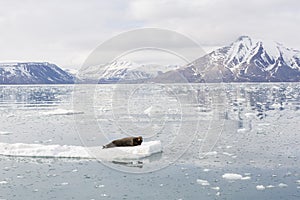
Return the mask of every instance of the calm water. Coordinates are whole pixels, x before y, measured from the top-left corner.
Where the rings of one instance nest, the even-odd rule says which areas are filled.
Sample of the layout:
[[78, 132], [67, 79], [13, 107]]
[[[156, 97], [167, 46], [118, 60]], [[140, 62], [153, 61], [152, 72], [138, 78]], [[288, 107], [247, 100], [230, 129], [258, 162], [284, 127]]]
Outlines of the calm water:
[[[0, 199], [255, 199], [300, 199], [300, 125], [300, 84], [210, 84], [188, 85], [101, 85], [59, 86], [55, 85], [31, 86], [0, 86], [0, 142], [12, 144], [19, 143], [51, 145], [49, 144], [88, 146], [100, 146], [112, 139], [129, 135], [142, 135], [146, 141], [161, 140], [164, 152], [138, 161], [110, 162], [101, 162], [97, 160], [21, 157], [0, 156]], [[236, 179], [226, 179], [225, 173], [233, 173]]]

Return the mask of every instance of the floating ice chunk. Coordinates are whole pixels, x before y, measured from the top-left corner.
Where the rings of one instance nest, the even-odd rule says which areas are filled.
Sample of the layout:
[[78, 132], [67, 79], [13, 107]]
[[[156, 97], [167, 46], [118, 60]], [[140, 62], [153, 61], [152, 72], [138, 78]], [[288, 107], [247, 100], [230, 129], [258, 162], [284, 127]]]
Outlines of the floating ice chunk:
[[265, 190], [265, 186], [261, 185], [257, 185], [256, 188], [258, 190]]
[[98, 159], [111, 161], [118, 160], [131, 160], [144, 158], [156, 153], [158, 153], [162, 151], [161, 141], [151, 141], [149, 142], [143, 142], [141, 146], [127, 147], [119, 147], [104, 149], [103, 150], [101, 146], [97, 147], [70, 146], [68, 145], [54, 145], [32, 144], [16, 143], [12, 144], [6, 143], [0, 143], [0, 155], [26, 157], [41, 157], [52, 158], [56, 157], [61, 158], [77, 158]]
[[215, 151], [211, 151], [213, 152], [208, 152], [204, 154], [207, 156], [213, 156], [219, 154]]
[[81, 111], [68, 110], [64, 109], [54, 109], [56, 110], [47, 111], [42, 113], [42, 114], [47, 115], [69, 115], [82, 114], [85, 112]]
[[227, 156], [231, 156], [230, 157], [234, 155], [234, 154], [229, 153], [227, 152], [223, 152], [222, 154]]
[[256, 114], [254, 113], [246, 113], [244, 114], [246, 118], [251, 119], [256, 118]]
[[239, 133], [243, 133], [247, 132], [247, 129], [245, 128], [240, 128], [242, 129], [238, 129], [237, 132]]
[[279, 182], [278, 187], [283, 188], [288, 187], [288, 185], [284, 183], [280, 183]]
[[211, 187], [212, 191], [213, 190], [219, 191], [220, 189], [221, 188], [217, 186], [215, 187]]
[[241, 180], [250, 180], [252, 178], [249, 176], [244, 176], [246, 177], [242, 177]]
[[243, 177], [242, 175], [233, 173], [224, 173], [226, 174], [222, 175], [222, 178], [229, 180], [248, 180], [252, 178], [248, 176]]
[[224, 173], [226, 174], [222, 175], [222, 178], [229, 180], [241, 180], [243, 176], [239, 174], [231, 173]]
[[296, 183], [299, 184], [300, 184], [300, 180], [296, 180]]
[[144, 110], [144, 114], [148, 115], [149, 116], [150, 116], [152, 112], [153, 106], [152, 106], [148, 107], [148, 108]]
[[197, 179], [197, 183], [203, 186], [209, 186], [210, 184], [207, 180]]
[[275, 188], [275, 186], [273, 185], [270, 185], [266, 186], [266, 188], [271, 189], [271, 188]]
[[3, 185], [8, 183], [8, 182], [4, 180], [5, 181], [0, 181], [0, 185]]
[[10, 135], [12, 133], [10, 132], [4, 131], [0, 131], [0, 135]]

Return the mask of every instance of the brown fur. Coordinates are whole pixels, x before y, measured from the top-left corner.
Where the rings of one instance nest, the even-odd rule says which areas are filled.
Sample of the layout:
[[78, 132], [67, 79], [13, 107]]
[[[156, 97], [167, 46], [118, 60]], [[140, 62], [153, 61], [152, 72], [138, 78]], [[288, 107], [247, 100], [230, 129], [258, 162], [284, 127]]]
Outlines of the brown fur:
[[141, 145], [142, 141], [143, 143], [143, 139], [140, 135], [139, 137], [128, 137], [112, 141], [112, 142], [108, 144], [103, 146], [103, 148], [122, 147], [127, 146], [136, 146]]

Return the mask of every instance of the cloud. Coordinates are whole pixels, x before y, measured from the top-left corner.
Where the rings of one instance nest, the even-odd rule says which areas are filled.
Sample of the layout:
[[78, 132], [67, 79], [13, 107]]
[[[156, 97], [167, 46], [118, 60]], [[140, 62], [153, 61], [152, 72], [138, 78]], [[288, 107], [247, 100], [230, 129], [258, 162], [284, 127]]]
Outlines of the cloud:
[[276, 40], [291, 46], [300, 48], [300, 40], [297, 35], [300, 30], [300, 11], [299, 13], [300, 2], [295, 0], [290, 0], [286, 1], [280, 0], [270, 0], [262, 1], [258, 0], [248, 1], [228, 0], [224, 1], [220, 0], [202, 1], [193, 0], [188, 2], [179, 0], [156, 0], [152, 1], [142, 0], [135, 0], [130, 5], [130, 12], [136, 20], [144, 21], [145, 25], [151, 26], [168, 28], [179, 31], [192, 37], [204, 45], [224, 45], [231, 42], [241, 35], [249, 35], [256, 38]]
[[119, 1], [100, 1], [92, 0], [88, 2], [81, 0], [72, 1], [68, 0], [61, 1], [57, 0], [40, 1], [29, 0], [19, 1], [13, 0], [11, 1], [1, 1], [0, 12], [0, 60], [25, 60], [50, 61], [65, 66], [70, 67], [74, 64], [78, 66], [83, 62], [82, 58], [88, 56], [89, 52], [99, 44], [113, 35], [125, 29], [136, 28], [135, 24], [126, 19], [126, 5]]
[[[165, 28], [179, 32], [188, 36], [204, 46], [220, 46], [227, 45], [241, 35], [248, 35], [258, 39], [265, 39], [278, 41], [289, 47], [300, 49], [300, 38], [298, 37], [300, 20], [300, 2], [296, 0], [256, 0], [250, 1], [228, 0], [191, 0], [187, 1], [181, 0], [134, 0], [130, 1], [116, 0], [111, 1], [97, 0], [86, 1], [82, 0], [42, 0], [16, 0], [6, 1], [0, 0], [0, 60], [48, 61], [53, 62], [63, 67], [80, 67], [92, 50], [105, 41], [122, 32], [138, 28], [150, 27]], [[139, 38], [135, 38], [138, 43]]]

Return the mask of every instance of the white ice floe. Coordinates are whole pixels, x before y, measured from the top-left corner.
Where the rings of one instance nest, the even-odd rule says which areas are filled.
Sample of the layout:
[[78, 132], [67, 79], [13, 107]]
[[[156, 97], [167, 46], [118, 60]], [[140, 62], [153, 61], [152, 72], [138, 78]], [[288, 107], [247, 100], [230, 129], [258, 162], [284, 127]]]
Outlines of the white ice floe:
[[4, 131], [0, 131], [0, 135], [10, 135], [12, 133], [10, 132]]
[[278, 187], [283, 188], [288, 187], [288, 185], [284, 183], [280, 183], [279, 182]]
[[241, 180], [250, 180], [252, 178], [249, 176], [244, 176], [246, 177], [242, 177]]
[[7, 181], [3, 180], [4, 181], [0, 181], [0, 185], [3, 185], [9, 183]]
[[246, 133], [248, 130], [245, 128], [240, 128], [242, 129], [238, 129], [237, 132], [240, 133]]
[[0, 155], [10, 156], [25, 157], [34, 157], [57, 158], [66, 158], [97, 159], [110, 161], [119, 160], [134, 160], [144, 158], [156, 153], [162, 152], [162, 147], [160, 141], [152, 141], [148, 142], [143, 142], [141, 146], [127, 147], [119, 147], [104, 149], [102, 149], [102, 146], [92, 147], [75, 146], [65, 145], [54, 145], [32, 144], [16, 143], [12, 144], [6, 143], [0, 143]]
[[209, 152], [205, 153], [206, 156], [213, 156], [218, 154], [218, 152], [214, 151]]
[[197, 183], [203, 186], [209, 186], [210, 184], [207, 180], [197, 179]]
[[222, 178], [229, 180], [248, 180], [252, 178], [248, 176], [243, 177], [242, 175], [233, 173], [224, 173], [226, 174], [222, 175]]
[[82, 111], [68, 110], [66, 109], [56, 109], [54, 110], [42, 112], [43, 115], [70, 115], [81, 114], [85, 113]]
[[256, 188], [258, 190], [265, 190], [265, 186], [263, 185], [257, 185]]
[[227, 152], [223, 152], [222, 154], [227, 156], [231, 156], [230, 157], [234, 155], [234, 154], [229, 153]]
[[220, 189], [221, 188], [217, 186], [215, 187], [211, 187], [212, 191], [213, 190], [219, 191]]
[[270, 185], [266, 186], [266, 188], [271, 189], [271, 188], [275, 188], [275, 186], [273, 185]]

